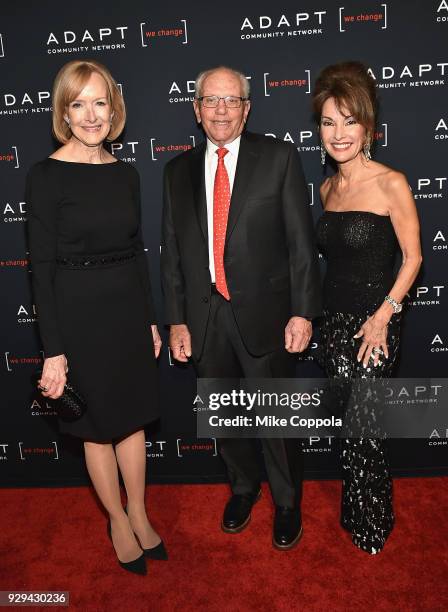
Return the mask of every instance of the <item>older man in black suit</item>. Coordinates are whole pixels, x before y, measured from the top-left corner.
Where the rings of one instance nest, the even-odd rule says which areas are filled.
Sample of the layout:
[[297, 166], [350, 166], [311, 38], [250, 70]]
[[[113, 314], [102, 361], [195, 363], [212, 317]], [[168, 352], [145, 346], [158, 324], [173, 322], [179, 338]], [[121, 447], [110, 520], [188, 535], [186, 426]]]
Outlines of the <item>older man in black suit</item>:
[[[312, 332], [311, 319], [321, 313], [320, 282], [307, 189], [297, 150], [290, 144], [268, 137], [243, 131], [250, 108], [249, 83], [242, 73], [224, 66], [202, 72], [197, 78], [194, 111], [207, 137], [203, 144], [171, 160], [165, 168], [161, 266], [166, 321], [170, 326], [170, 346], [174, 358], [184, 362], [192, 357], [198, 376], [207, 378], [264, 377], [289, 377], [294, 375], [294, 354], [307, 348]], [[302, 487], [302, 458], [296, 439], [263, 439], [262, 443], [266, 469], [275, 506], [273, 545], [282, 550], [293, 548], [302, 535], [300, 507]], [[224, 511], [221, 528], [228, 533], [240, 532], [249, 523], [252, 507], [260, 495], [260, 472], [253, 440], [228, 438], [219, 440], [220, 453], [227, 467], [232, 493]]]

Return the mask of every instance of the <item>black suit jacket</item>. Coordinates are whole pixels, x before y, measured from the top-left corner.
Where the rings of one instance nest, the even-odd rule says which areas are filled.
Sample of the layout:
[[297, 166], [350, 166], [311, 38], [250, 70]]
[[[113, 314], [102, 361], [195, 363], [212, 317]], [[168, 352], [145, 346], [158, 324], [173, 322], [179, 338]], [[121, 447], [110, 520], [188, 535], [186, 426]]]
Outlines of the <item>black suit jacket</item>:
[[[224, 259], [225, 272], [232, 306], [241, 335], [248, 351], [254, 355], [262, 355], [284, 346], [284, 329], [290, 317], [294, 315], [313, 318], [321, 314], [321, 295], [318, 260], [307, 188], [297, 150], [293, 145], [273, 138], [251, 133], [242, 133], [229, 212]], [[198, 359], [202, 352], [210, 306], [210, 285], [205, 178], [205, 162], [206, 142], [182, 154], [167, 162], [164, 175], [164, 203], [162, 227], [161, 273], [165, 304], [165, 319], [167, 324], [187, 324], [191, 333], [193, 355]]]

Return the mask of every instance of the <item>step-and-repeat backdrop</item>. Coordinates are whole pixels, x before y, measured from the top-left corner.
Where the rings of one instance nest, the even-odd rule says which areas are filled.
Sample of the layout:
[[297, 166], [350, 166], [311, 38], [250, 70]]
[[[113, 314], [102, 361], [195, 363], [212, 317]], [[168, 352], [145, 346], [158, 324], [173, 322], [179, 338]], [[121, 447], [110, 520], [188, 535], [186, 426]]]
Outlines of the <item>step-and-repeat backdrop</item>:
[[[32, 296], [26, 239], [27, 204], [24, 198], [24, 181], [29, 166], [50, 154], [57, 145], [51, 138], [51, 89], [54, 76], [64, 63], [75, 58], [93, 58], [107, 65], [120, 85], [129, 112], [126, 130], [110, 150], [117, 157], [136, 166], [141, 174], [145, 237], [159, 317], [163, 322], [158, 266], [159, 258], [162, 171], [165, 162], [203, 139], [192, 112], [195, 76], [202, 69], [221, 63], [239, 68], [250, 78], [252, 95], [249, 129], [294, 143], [301, 155], [309, 186], [311, 206], [315, 219], [320, 215], [319, 186], [325, 174], [320, 164], [319, 138], [311, 115], [311, 92], [318, 73], [327, 64], [349, 59], [363, 60], [376, 80], [380, 103], [374, 158], [406, 173], [420, 214], [424, 257], [423, 269], [407, 300], [398, 375], [403, 378], [446, 376], [448, 360], [448, 342], [446, 272], [448, 257], [447, 163], [448, 145], [448, 2], [444, 0], [319, 0], [241, 1], [218, 5], [208, 2], [145, 2], [112, 3], [101, 0], [68, 4], [46, 0], [22, 2], [3, 4], [0, 10], [0, 269], [2, 292], [0, 319], [1, 343], [0, 478], [2, 484], [77, 484], [87, 482], [80, 441], [59, 436], [53, 407], [34, 392], [30, 379], [43, 360]], [[165, 342], [159, 365], [163, 402], [161, 423], [148, 434], [147, 451], [150, 480], [161, 482], [219, 481], [225, 476], [213, 439], [197, 439], [194, 404], [195, 380], [192, 368], [173, 365]], [[433, 430], [422, 440], [391, 441], [391, 460], [396, 474], [431, 474], [447, 472], [448, 430]], [[338, 474], [338, 449], [336, 440], [312, 438], [297, 443], [297, 452], [304, 452], [308, 477], [329, 477]], [[318, 341], [315, 337], [308, 359], [299, 367], [299, 375], [322, 375], [311, 358]], [[401, 394], [406, 401], [418, 402], [419, 391], [410, 381]]]

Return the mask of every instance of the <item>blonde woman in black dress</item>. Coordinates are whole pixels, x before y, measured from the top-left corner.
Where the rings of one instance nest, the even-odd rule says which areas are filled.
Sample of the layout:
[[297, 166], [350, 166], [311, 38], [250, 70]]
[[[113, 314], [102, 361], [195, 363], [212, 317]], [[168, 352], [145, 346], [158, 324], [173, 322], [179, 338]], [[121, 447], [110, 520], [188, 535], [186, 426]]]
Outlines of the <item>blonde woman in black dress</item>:
[[[401, 302], [414, 282], [422, 261], [416, 208], [405, 175], [373, 160], [370, 153], [375, 127], [375, 84], [364, 66], [356, 61], [326, 67], [317, 79], [313, 99], [314, 111], [319, 122], [323, 164], [327, 153], [337, 163], [337, 172], [322, 184], [320, 194], [325, 211], [318, 223], [317, 232], [319, 246], [328, 263], [324, 284], [324, 316], [321, 337], [323, 363], [328, 377], [343, 380], [384, 378], [391, 376], [399, 345]], [[374, 437], [342, 440], [343, 491], [341, 523], [350, 532], [354, 543], [364, 551], [375, 555], [382, 549], [393, 526], [392, 486], [384, 441]], [[402, 260], [398, 275], [394, 276], [395, 256], [401, 250]]]
[[[125, 126], [125, 106], [116, 84], [106, 67], [94, 61], [74, 61], [63, 66], [56, 78], [53, 91], [53, 133], [62, 144], [50, 157], [32, 166], [27, 179], [27, 201], [29, 205], [29, 236], [34, 291], [45, 358], [40, 387], [46, 397], [57, 399], [62, 393], [68, 371], [71, 384], [86, 398], [87, 410], [80, 419], [72, 423], [60, 422], [61, 430], [84, 440], [86, 464], [94, 487], [110, 518], [109, 533], [120, 564], [124, 569], [141, 574], [146, 574], [145, 558], [167, 558], [163, 543], [148, 521], [144, 504], [146, 456], [144, 426], [158, 417], [156, 361], [161, 346], [151, 294], [148, 266], [142, 244], [139, 177], [135, 168], [115, 159], [104, 147], [104, 141], [115, 139]], [[119, 471], [127, 492], [127, 509], [123, 509], [120, 497]]]

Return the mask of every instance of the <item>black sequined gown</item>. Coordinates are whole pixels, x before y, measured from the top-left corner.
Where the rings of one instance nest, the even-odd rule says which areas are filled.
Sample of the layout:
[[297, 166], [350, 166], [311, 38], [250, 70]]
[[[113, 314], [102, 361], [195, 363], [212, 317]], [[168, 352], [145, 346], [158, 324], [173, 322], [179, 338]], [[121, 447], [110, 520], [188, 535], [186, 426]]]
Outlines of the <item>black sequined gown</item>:
[[[343, 380], [384, 378], [390, 377], [397, 354], [399, 342], [399, 315], [393, 315], [388, 327], [387, 339], [389, 351], [389, 359], [381, 359], [377, 368], [370, 365], [365, 369], [356, 359], [361, 340], [352, 338], [365, 321], [382, 303], [394, 283], [394, 266], [398, 245], [390, 217], [363, 211], [326, 211], [318, 221], [317, 234], [318, 245], [327, 262], [327, 270], [324, 282], [324, 315], [321, 331], [321, 343], [320, 360], [329, 378]], [[392, 487], [384, 439], [367, 438], [342, 439], [342, 455], [343, 485], [341, 523], [352, 535], [353, 542], [361, 549], [374, 555], [382, 549], [394, 523], [392, 500]]]

